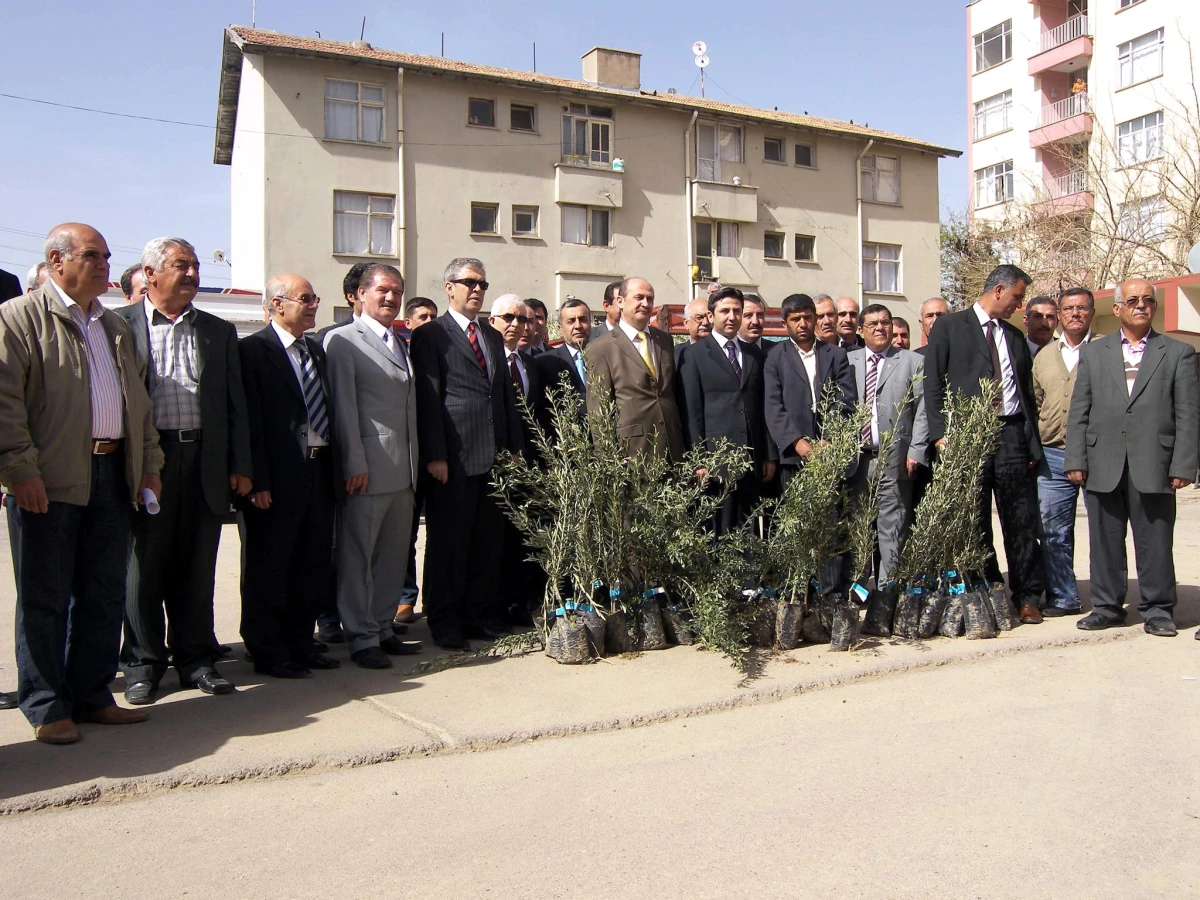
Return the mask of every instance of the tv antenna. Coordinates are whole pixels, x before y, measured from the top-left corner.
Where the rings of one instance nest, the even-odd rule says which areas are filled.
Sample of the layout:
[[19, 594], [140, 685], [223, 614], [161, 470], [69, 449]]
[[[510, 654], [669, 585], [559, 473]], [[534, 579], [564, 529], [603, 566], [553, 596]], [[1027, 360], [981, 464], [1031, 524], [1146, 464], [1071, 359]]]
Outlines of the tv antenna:
[[695, 57], [694, 63], [700, 70], [700, 92], [702, 97], [705, 97], [705, 70], [710, 63], [710, 59], [707, 53], [707, 45], [703, 40], [697, 40], [692, 46], [692, 51]]

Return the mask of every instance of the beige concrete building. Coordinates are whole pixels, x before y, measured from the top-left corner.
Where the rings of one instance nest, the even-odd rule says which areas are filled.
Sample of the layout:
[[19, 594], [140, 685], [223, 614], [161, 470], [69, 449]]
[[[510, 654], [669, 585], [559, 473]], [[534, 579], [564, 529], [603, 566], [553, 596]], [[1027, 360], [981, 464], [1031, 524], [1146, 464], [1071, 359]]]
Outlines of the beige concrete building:
[[582, 81], [377, 49], [363, 42], [339, 43], [234, 26], [225, 32], [214, 162], [231, 166], [233, 284], [257, 290], [274, 271], [299, 271], [311, 279], [325, 299], [320, 319], [331, 320], [345, 270], [358, 260], [379, 259], [397, 264], [407, 279], [407, 295], [442, 299], [442, 268], [454, 256], [477, 256], [486, 263], [493, 296], [506, 291], [543, 299], [552, 309], [572, 295], [599, 309], [604, 285], [627, 275], [640, 274], [654, 282], [659, 303], [683, 303], [711, 279], [758, 292], [774, 306], [792, 292], [862, 295], [864, 302], [885, 301], [899, 312], [939, 291], [938, 159], [958, 151], [853, 124], [641, 89], [639, 54], [596, 47], [583, 57]]

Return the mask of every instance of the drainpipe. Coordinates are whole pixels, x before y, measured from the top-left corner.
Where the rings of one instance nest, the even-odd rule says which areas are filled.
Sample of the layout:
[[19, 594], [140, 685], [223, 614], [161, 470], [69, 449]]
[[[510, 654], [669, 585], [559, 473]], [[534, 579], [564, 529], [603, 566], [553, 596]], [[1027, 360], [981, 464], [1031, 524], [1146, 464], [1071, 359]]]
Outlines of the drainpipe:
[[869, 151], [875, 142], [871, 138], [856, 159], [856, 171], [855, 175], [856, 189], [857, 221], [857, 254], [858, 278], [857, 299], [860, 310], [863, 306], [862, 250], [863, 242], [863, 202], [861, 186], [861, 160]]
[[398, 233], [397, 244], [399, 267], [406, 281], [410, 281], [410, 273], [407, 266], [406, 197], [405, 139], [404, 124], [404, 99], [403, 95], [404, 79], [404, 69], [398, 67], [396, 85], [397, 145], [397, 163], [398, 167], [396, 220]]
[[685, 159], [685, 168], [686, 242], [687, 254], [684, 271], [686, 275], [687, 290], [685, 300], [685, 304], [690, 302], [692, 298], [692, 282], [691, 269], [694, 259], [694, 221], [693, 198], [691, 189], [692, 183], [692, 159], [691, 148], [693, 132], [698, 116], [698, 110], [694, 110], [686, 130], [684, 151]]

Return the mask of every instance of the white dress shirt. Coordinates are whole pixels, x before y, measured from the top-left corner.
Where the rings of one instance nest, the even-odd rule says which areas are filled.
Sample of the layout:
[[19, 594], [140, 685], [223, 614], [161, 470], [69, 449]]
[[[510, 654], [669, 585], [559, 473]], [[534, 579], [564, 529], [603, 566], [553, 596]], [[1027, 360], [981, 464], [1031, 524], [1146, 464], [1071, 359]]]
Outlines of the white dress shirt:
[[1077, 365], [1082, 346], [1093, 340], [1093, 334], [1090, 330], [1078, 345], [1071, 346], [1065, 332], [1058, 339], [1062, 360], [1068, 372], [1073, 372]]
[[509, 372], [513, 360], [515, 359], [517, 368], [522, 384], [522, 392], [524, 396], [528, 397], [530, 388], [528, 373], [520, 352], [516, 349], [510, 350], [505, 347], [505, 367]]
[[735, 349], [735, 354], [739, 368], [744, 368], [742, 349], [737, 338], [730, 339], [714, 331], [712, 335], [715, 338], [719, 345], [723, 354], [728, 358], [728, 353], [727, 344], [732, 343]]
[[[302, 398], [304, 394], [304, 382], [300, 349], [296, 346], [298, 339], [282, 328], [272, 319], [271, 325], [281, 342], [300, 387]], [[310, 422], [306, 427], [306, 446], [311, 447], [327, 446], [329, 442], [314, 431]], [[328, 410], [328, 398], [326, 398], [326, 405]]]
[[817, 353], [819, 342], [815, 341], [812, 348], [808, 351], [803, 350], [796, 342], [792, 341], [793, 345], [798, 353], [808, 378], [812, 400], [812, 412], [816, 411], [819, 405], [819, 399], [816, 386], [817, 376]]
[[1020, 398], [1016, 380], [1002, 326], [998, 320], [992, 319], [979, 303], [975, 303], [973, 309], [984, 331], [985, 341], [987, 336], [986, 327], [989, 321], [993, 322], [993, 340], [997, 349], [1001, 369], [1000, 380], [1002, 387], [1002, 402], [1001, 415], [1010, 416], [1020, 413]]
[[104, 309], [99, 299], [94, 299], [88, 311], [84, 309], [51, 278], [47, 281], [61, 299], [73, 321], [80, 330], [86, 344], [91, 406], [91, 438], [98, 440], [118, 440], [124, 437], [123, 421], [125, 402], [115, 354], [107, 333], [101, 321]]
[[469, 325], [473, 323], [476, 325], [476, 337], [482, 352], [484, 356], [489, 378], [493, 376], [492, 362], [485, 342], [481, 334], [481, 330], [479, 326], [477, 318], [468, 318], [452, 308], [448, 308], [448, 312], [452, 318], [466, 334]]
[[[648, 329], [640, 332], [621, 318], [618, 323], [621, 330], [630, 340], [634, 345], [636, 350], [642, 355], [639, 347], [636, 335], [641, 334], [651, 360], [655, 359], [654, 352], [654, 346], [650, 338]], [[657, 366], [655, 363], [654, 375], [658, 377]]]

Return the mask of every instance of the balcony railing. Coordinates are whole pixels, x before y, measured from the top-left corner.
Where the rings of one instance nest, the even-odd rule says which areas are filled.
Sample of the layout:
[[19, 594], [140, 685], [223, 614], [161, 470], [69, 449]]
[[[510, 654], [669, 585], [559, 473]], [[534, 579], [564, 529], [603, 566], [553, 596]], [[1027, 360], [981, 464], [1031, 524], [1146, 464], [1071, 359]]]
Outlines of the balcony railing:
[[1039, 127], [1045, 127], [1078, 115], [1086, 114], [1090, 112], [1089, 96], [1085, 90], [1070, 95], [1066, 98], [1055, 103], [1042, 107], [1041, 112]]
[[1040, 37], [1040, 52], [1046, 52], [1075, 39], [1089, 34], [1088, 25], [1088, 16], [1081, 14], [1072, 17], [1060, 25], [1048, 31], [1042, 33]]
[[1050, 179], [1046, 185], [1050, 199], [1057, 199], [1088, 191], [1088, 177], [1086, 171], [1072, 171]]

